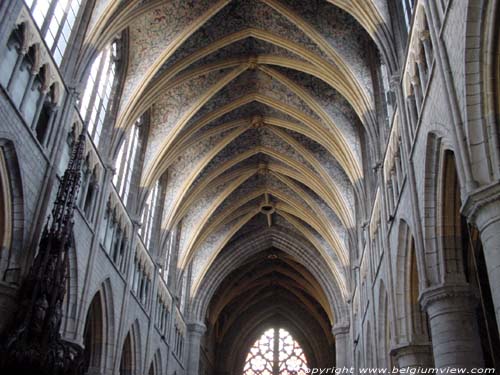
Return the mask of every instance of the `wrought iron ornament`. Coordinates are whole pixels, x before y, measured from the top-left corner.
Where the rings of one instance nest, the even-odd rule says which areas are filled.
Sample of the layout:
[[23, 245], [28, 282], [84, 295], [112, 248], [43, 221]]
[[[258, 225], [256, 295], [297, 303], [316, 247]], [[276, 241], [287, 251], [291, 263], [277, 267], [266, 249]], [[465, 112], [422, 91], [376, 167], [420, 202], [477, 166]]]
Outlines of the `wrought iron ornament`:
[[73, 216], [81, 180], [81, 169], [85, 148], [85, 128], [75, 145], [58, 191], [52, 212], [43, 231], [37, 254], [27, 276], [20, 287], [17, 311], [12, 322], [7, 328], [0, 343], [0, 372], [4, 374], [63, 375], [75, 375], [82, 374], [84, 370], [83, 349], [78, 345], [62, 340], [60, 333], [62, 307], [66, 291], [66, 281], [68, 269], [68, 252], [71, 245], [71, 236], [74, 223]]

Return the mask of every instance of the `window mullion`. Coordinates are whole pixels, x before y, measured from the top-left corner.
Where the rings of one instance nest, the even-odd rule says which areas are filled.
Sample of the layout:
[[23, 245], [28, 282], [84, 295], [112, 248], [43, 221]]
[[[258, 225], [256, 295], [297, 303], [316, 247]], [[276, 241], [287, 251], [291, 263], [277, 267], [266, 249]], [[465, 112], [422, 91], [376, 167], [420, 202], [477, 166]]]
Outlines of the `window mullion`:
[[29, 12], [33, 12], [33, 11], [37, 5], [38, 1], [39, 0], [32, 0], [31, 4], [29, 4], [29, 1], [25, 1], [26, 5], [27, 5], [29, 10], [31, 11]]
[[279, 375], [279, 329], [275, 327], [274, 331], [273, 350], [273, 375]]
[[[100, 128], [99, 119], [101, 112], [103, 109], [103, 98], [99, 95], [97, 93], [96, 98], [96, 102], [93, 104], [96, 105], [96, 111], [94, 116], [93, 114], [93, 132], [92, 136], [96, 144], [96, 146], [99, 141], [100, 135], [102, 128]], [[99, 137], [97, 137], [97, 134], [99, 134]]]
[[[65, 24], [68, 17], [68, 13], [70, 10], [72, 0], [68, 0], [66, 7], [64, 10], [63, 15], [60, 21], [57, 32], [54, 38], [53, 46], [51, 48], [51, 52], [53, 56], [54, 52], [58, 47], [59, 41], [59, 37], [60, 39]], [[61, 51], [61, 54], [64, 54], [64, 51]]]
[[128, 168], [126, 172], [127, 174], [125, 182], [125, 187], [124, 192], [125, 200], [127, 199], [130, 189], [130, 187], [136, 163], [137, 154], [138, 140], [138, 134], [139, 130], [136, 126], [133, 131], [133, 137], [131, 154], [130, 159], [130, 163], [128, 164]]
[[120, 156], [121, 160], [119, 160], [119, 168], [116, 172], [114, 172], [118, 174], [116, 187], [120, 196], [123, 196], [122, 192], [123, 190], [124, 176], [127, 166], [128, 155], [127, 154], [127, 150], [129, 147], [130, 142], [130, 138], [128, 137], [127, 137], [124, 142], [125, 142], [123, 146], [123, 152]]
[[127, 188], [131, 167], [134, 163], [133, 158], [133, 153], [135, 141], [135, 128], [133, 128], [131, 133], [128, 138], [128, 142], [126, 152], [126, 158], [124, 163], [121, 181], [122, 186], [120, 190], [122, 194], [124, 200], [126, 200], [128, 194], [123, 194], [128, 190]]
[[[96, 98], [96, 95], [100, 80], [104, 61], [104, 52], [103, 50], [103, 54], [96, 73], [95, 78], [92, 89], [84, 118], [84, 121], [87, 122], [90, 120], [90, 116], [92, 112]], [[91, 71], [88, 79], [91, 79], [91, 75], [93, 71]], [[92, 70], [92, 66], [91, 69]]]
[[52, 0], [50, 4], [49, 8], [44, 18], [44, 20], [42, 26], [40, 27], [41, 35], [45, 38], [47, 32], [51, 22], [54, 17], [54, 11], [60, 0]]
[[[110, 60], [105, 73], [104, 70], [102, 75], [101, 73], [101, 78], [100, 83], [103, 78], [102, 85], [100, 84], [98, 88], [98, 93], [100, 92], [101, 95], [95, 95], [99, 101], [97, 108], [97, 111], [95, 115], [94, 124], [95, 128], [94, 129], [94, 138], [99, 126], [103, 126], [99, 124], [99, 119], [102, 111], [107, 111], [104, 104], [104, 100], [106, 93], [107, 85], [109, 81], [110, 77], [110, 71], [112, 63]], [[101, 133], [102, 129], [100, 129], [99, 134]], [[110, 57], [108, 55], [107, 61]]]

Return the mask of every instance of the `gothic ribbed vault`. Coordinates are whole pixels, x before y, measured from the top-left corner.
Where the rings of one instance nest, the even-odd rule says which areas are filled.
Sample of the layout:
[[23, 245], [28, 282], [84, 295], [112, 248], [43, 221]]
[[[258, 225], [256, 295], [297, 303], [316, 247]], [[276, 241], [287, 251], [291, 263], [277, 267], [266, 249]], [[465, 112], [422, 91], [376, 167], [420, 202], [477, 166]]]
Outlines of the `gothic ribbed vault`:
[[140, 375], [274, 375], [305, 372], [305, 368], [344, 368], [358, 373], [390, 369], [457, 369], [500, 368], [500, 218], [500, 94], [499, 0], [0, 0], [0, 317], [0, 372], [7, 373], [71, 373]]
[[[363, 182], [367, 160], [374, 160], [377, 134], [375, 69], [392, 56], [383, 28], [386, 11], [382, 1], [304, 0], [178, 0], [166, 2], [98, 2], [87, 35], [88, 55], [95, 46], [104, 45], [126, 25], [129, 56], [116, 122], [119, 129], [111, 148], [115, 150], [140, 115], [147, 113], [149, 132], [141, 180], [142, 200], [146, 199], [149, 190], [161, 176], [167, 175], [165, 210], [161, 225], [164, 234], [182, 226], [177, 267], [184, 271], [190, 264], [190, 295], [193, 300], [202, 299], [207, 288], [200, 288], [217, 259], [228, 253], [224, 250], [271, 233], [283, 243], [301, 242], [302, 252], [297, 252], [297, 268], [284, 261], [266, 269], [279, 280], [274, 285], [283, 292], [282, 303], [291, 297], [297, 303], [311, 302], [304, 313], [314, 317], [320, 309], [319, 330], [342, 319], [342, 305], [348, 298], [349, 247], [356, 233], [357, 212], [363, 212], [366, 192]], [[327, 296], [307, 267], [309, 256], [320, 262], [334, 291]], [[260, 281], [251, 277], [245, 281], [258, 295], [271, 282], [265, 277]], [[234, 300], [221, 310], [239, 311]], [[211, 311], [209, 317], [214, 323], [220, 318]], [[201, 315], [209, 309], [207, 301], [200, 309]], [[230, 270], [237, 269], [235, 263], [226, 265]], [[218, 284], [212, 284], [209, 293], [213, 293]], [[293, 317], [288, 316], [293, 331]]]

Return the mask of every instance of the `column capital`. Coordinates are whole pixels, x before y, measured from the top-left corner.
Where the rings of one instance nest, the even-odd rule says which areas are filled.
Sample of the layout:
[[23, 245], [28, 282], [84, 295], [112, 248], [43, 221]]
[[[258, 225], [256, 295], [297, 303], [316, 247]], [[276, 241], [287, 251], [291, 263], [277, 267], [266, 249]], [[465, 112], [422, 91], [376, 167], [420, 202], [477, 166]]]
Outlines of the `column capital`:
[[196, 334], [200, 336], [201, 336], [206, 332], [207, 328], [205, 324], [201, 322], [197, 321], [193, 321], [195, 322], [191, 322], [187, 323], [187, 329], [189, 334]]
[[[443, 302], [454, 301], [454, 303], [446, 306], [446, 310], [469, 310], [474, 308], [475, 304], [469, 302], [473, 301], [477, 302], [477, 297], [469, 285], [464, 283], [465, 284], [442, 284], [430, 287], [423, 291], [420, 295], [419, 300], [425, 310], [436, 303]], [[462, 299], [464, 303], [456, 303]]]
[[407, 343], [401, 343], [391, 348], [390, 353], [396, 362], [399, 368], [428, 368], [433, 367], [433, 354], [432, 344], [428, 342], [418, 343]]
[[116, 169], [115, 164], [110, 162], [110, 163], [105, 164], [105, 168], [108, 170], [110, 175], [113, 176], [116, 174]]
[[332, 334], [335, 336], [344, 335], [349, 334], [350, 328], [350, 324], [346, 322], [338, 322], [334, 324], [332, 328]]
[[432, 346], [430, 342], [424, 343], [409, 343], [400, 343], [392, 346], [390, 350], [390, 354], [396, 358], [403, 356], [416, 354], [417, 353], [421, 353], [425, 354], [431, 352], [432, 352]]
[[486, 225], [494, 219], [493, 221], [500, 219], [500, 182], [495, 182], [495, 183], [482, 187], [471, 192], [467, 196], [465, 202], [462, 207], [461, 210], [464, 215], [480, 229]]
[[134, 215], [132, 216], [131, 217], [131, 221], [134, 227], [135, 228], [140, 229], [142, 226], [141, 216], [139, 215]]
[[[466, 368], [483, 367], [484, 363], [475, 309], [478, 303], [478, 299], [469, 284], [463, 283], [437, 285], [424, 290], [420, 297], [420, 301], [428, 315], [432, 340], [435, 368]], [[461, 355], [455, 355], [458, 351]]]

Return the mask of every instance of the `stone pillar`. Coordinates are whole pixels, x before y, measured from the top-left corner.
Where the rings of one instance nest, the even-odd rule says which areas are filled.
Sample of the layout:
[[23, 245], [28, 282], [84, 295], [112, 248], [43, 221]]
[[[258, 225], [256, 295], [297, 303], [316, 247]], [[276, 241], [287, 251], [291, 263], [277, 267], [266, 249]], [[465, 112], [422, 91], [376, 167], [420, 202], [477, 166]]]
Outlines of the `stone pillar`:
[[391, 354], [394, 359], [394, 364], [398, 369], [406, 368], [425, 369], [434, 367], [434, 362], [432, 352], [432, 347], [430, 343], [424, 344], [415, 344], [408, 344], [397, 347], [391, 350]]
[[199, 366], [201, 347], [201, 338], [206, 331], [206, 327], [203, 323], [199, 322], [192, 322], [187, 325], [188, 343], [188, 352], [187, 375], [198, 375], [199, 370]]
[[500, 330], [500, 253], [500, 185], [497, 183], [487, 187], [468, 197], [462, 211], [468, 218], [476, 226], [479, 231], [487, 269], [492, 298], [494, 306], [498, 330]]
[[435, 366], [437, 368], [465, 368], [469, 370], [473, 368], [483, 367], [484, 363], [475, 310], [478, 301], [468, 284], [459, 285], [441, 285], [429, 288], [422, 293], [420, 297], [421, 304], [428, 314], [430, 325]]
[[351, 365], [350, 360], [351, 351], [350, 338], [350, 327], [348, 323], [338, 323], [333, 326], [332, 331], [335, 338], [336, 363], [335, 367], [340, 368], [347, 367], [348, 369]]

